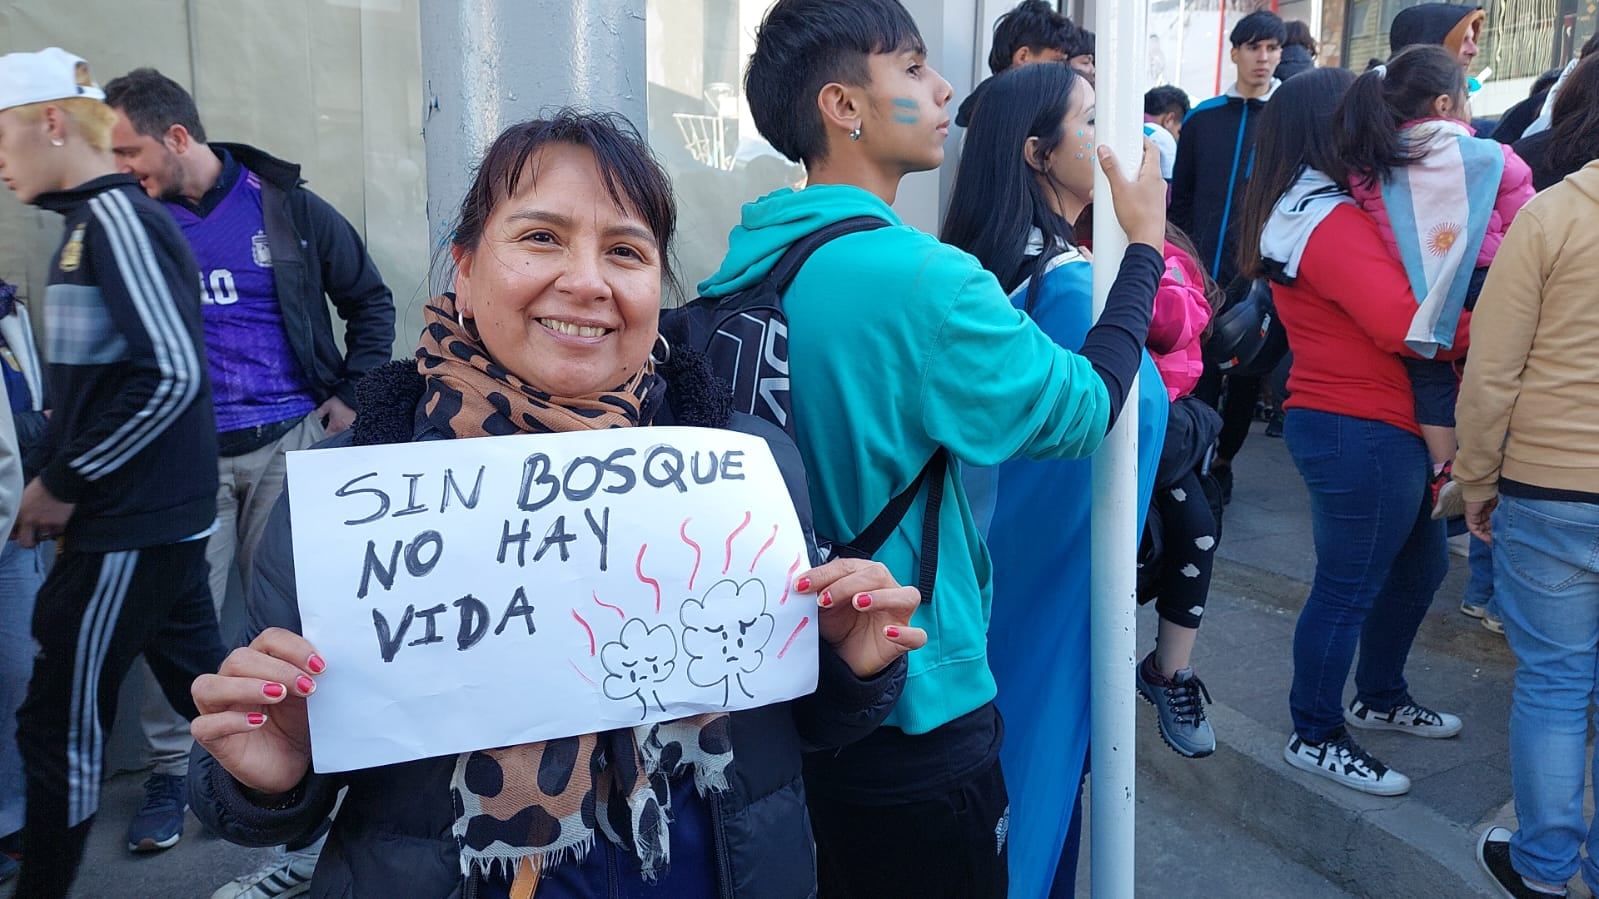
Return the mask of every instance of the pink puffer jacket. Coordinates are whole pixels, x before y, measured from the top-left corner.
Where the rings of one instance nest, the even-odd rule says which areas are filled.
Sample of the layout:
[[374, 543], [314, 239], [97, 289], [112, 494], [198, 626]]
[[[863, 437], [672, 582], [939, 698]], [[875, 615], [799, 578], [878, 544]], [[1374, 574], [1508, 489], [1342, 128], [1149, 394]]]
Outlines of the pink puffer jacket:
[[1204, 290], [1204, 281], [1197, 263], [1175, 245], [1166, 242], [1163, 253], [1166, 267], [1154, 300], [1153, 313], [1146, 344], [1172, 401], [1191, 392], [1203, 373], [1204, 365], [1200, 338], [1213, 313]]

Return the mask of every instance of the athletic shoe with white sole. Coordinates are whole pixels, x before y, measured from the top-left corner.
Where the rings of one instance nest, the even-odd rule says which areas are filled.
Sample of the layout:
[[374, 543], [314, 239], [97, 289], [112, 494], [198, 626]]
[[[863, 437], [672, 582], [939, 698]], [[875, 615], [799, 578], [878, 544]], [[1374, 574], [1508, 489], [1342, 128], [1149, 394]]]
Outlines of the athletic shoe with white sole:
[[138, 853], [158, 852], [175, 846], [181, 839], [187, 807], [184, 776], [153, 773], [148, 776], [144, 786], [145, 793], [143, 802], [129, 823], [126, 839], [128, 851]]
[[280, 847], [274, 851], [273, 858], [257, 870], [227, 883], [213, 893], [211, 899], [286, 899], [308, 893], [318, 855], [306, 852], [287, 853]]
[[1384, 712], [1376, 710], [1357, 699], [1353, 699], [1343, 713], [1347, 724], [1364, 729], [1396, 731], [1420, 737], [1437, 739], [1454, 737], [1461, 732], [1462, 719], [1450, 714], [1437, 712], [1417, 704], [1407, 695], [1392, 709]]
[[1396, 796], [1409, 792], [1412, 783], [1408, 777], [1387, 767], [1359, 747], [1346, 731], [1319, 744], [1310, 743], [1293, 734], [1284, 749], [1284, 758], [1292, 766], [1324, 777], [1351, 789], [1378, 796]]
[[1565, 891], [1554, 893], [1537, 890], [1528, 885], [1520, 874], [1515, 870], [1510, 858], [1509, 842], [1513, 832], [1504, 827], [1494, 826], [1484, 832], [1477, 844], [1476, 854], [1481, 868], [1488, 874], [1500, 894], [1509, 899], [1550, 899], [1566, 895]]

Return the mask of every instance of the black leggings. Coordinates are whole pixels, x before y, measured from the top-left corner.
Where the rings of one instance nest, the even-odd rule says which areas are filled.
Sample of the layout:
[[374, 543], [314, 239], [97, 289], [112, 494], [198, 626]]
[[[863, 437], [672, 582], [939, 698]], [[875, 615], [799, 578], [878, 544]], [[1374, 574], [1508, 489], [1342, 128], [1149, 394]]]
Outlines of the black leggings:
[[1253, 421], [1256, 404], [1261, 394], [1262, 378], [1225, 375], [1213, 368], [1208, 367], [1192, 393], [1219, 410], [1223, 420], [1223, 427], [1219, 436], [1216, 459], [1228, 466], [1243, 446]]
[[1197, 471], [1190, 471], [1172, 485], [1156, 489], [1153, 501], [1159, 512], [1162, 531], [1161, 557], [1155, 604], [1161, 618], [1183, 627], [1198, 628], [1203, 614], [1212, 575], [1218, 528], [1214, 514], [1204, 491]]

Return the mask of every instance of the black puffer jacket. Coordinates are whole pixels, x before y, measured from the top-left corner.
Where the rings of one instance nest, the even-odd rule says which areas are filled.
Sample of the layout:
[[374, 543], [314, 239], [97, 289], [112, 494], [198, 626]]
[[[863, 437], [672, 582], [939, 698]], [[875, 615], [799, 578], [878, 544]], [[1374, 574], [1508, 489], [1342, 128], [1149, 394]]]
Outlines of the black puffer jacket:
[[[339, 789], [348, 788], [316, 870], [311, 897], [455, 897], [475, 895], [480, 883], [463, 879], [451, 826], [456, 818], [450, 788], [454, 755], [331, 775], [307, 774], [286, 808], [264, 809], [247, 800], [238, 783], [197, 744], [189, 778], [189, 803], [202, 822], [234, 843], [251, 846], [279, 845], [313, 833], [332, 811]], [[730, 714], [735, 758], [729, 770], [730, 790], [709, 797], [722, 899], [773, 899], [816, 895], [815, 857], [801, 776], [801, 752], [847, 745], [875, 729], [896, 703], [906, 677], [903, 658], [870, 680], [862, 681], [823, 643], [818, 692], [803, 699]], [[656, 423], [727, 427], [767, 438], [808, 532], [811, 513], [798, 450], [780, 429], [751, 416], [729, 415], [725, 384], [719, 392], [694, 354], [676, 349], [665, 409]], [[430, 437], [414, 431], [414, 414], [423, 384], [412, 363], [395, 362], [379, 369], [360, 384], [361, 414], [354, 429], [326, 442], [327, 446], [404, 442]], [[287, 492], [275, 509], [257, 553], [249, 621], [242, 643], [273, 625], [299, 632]]]

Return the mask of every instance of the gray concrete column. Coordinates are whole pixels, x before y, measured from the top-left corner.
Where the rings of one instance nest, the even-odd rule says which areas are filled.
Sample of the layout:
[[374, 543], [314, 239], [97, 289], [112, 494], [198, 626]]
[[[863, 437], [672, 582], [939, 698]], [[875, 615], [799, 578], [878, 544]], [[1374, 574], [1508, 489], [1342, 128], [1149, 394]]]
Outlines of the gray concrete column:
[[[645, 0], [421, 0], [420, 11], [428, 217], [435, 262], [449, 242], [454, 218], [478, 160], [505, 126], [559, 106], [570, 105], [621, 112], [643, 132], [646, 126], [646, 55]], [[435, 264], [434, 289], [439, 288], [439, 266]]]

